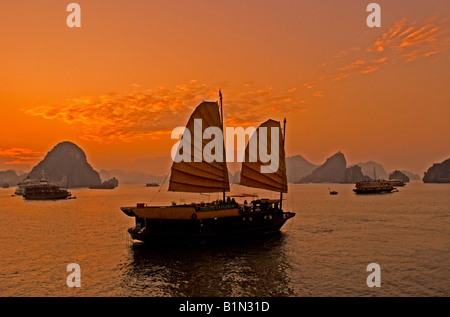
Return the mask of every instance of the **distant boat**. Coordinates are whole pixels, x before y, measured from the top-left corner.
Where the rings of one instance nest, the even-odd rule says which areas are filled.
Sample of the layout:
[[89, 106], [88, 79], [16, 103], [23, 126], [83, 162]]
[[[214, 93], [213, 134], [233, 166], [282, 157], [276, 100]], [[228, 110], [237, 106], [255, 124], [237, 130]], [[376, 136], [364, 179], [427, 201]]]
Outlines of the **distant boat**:
[[30, 179], [29, 176], [22, 182], [17, 184], [16, 190], [15, 190], [14, 194], [17, 195], [24, 195], [25, 189], [28, 187], [39, 185], [48, 184], [50, 184], [44, 176], [44, 171], [42, 176], [41, 179]]
[[2, 188], [6, 188], [5, 189], [10, 187], [8, 183], [4, 183], [2, 186]]
[[332, 191], [329, 189], [330, 196], [331, 195], [336, 195], [339, 193], [336, 191]]
[[403, 180], [397, 179], [391, 179], [393, 180], [388, 180], [389, 184], [391, 184], [393, 186], [405, 186], [405, 182]]
[[63, 189], [56, 185], [47, 183], [41, 183], [43, 184], [38, 184], [25, 187], [23, 195], [23, 198], [27, 200], [54, 200], [65, 199], [71, 196], [71, 193], [64, 189]]
[[[282, 208], [283, 193], [287, 193], [287, 183], [284, 144], [285, 133], [283, 129], [278, 137], [280, 163], [277, 172], [264, 174], [259, 171], [263, 164], [259, 161], [242, 163], [240, 185], [256, 188], [260, 188], [280, 193], [280, 199], [255, 199], [248, 205], [239, 204], [225, 195], [230, 189], [227, 166], [226, 161], [220, 162], [203, 160], [199, 162], [192, 160], [188, 162], [173, 162], [169, 184], [169, 191], [199, 193], [223, 193], [223, 199], [207, 203], [178, 204], [174, 203], [170, 206], [148, 206], [143, 203], [139, 203], [134, 206], [120, 208], [126, 215], [135, 218], [135, 226], [127, 230], [133, 239], [153, 243], [165, 243], [169, 242], [184, 243], [191, 241], [200, 243], [215, 240], [229, 241], [234, 238], [248, 238], [252, 236], [276, 232], [284, 225], [287, 220], [295, 216], [293, 212], [284, 212]], [[188, 121], [187, 126], [189, 130], [194, 131], [194, 119], [201, 119], [208, 124], [203, 128], [215, 127], [223, 131], [222, 104], [222, 97], [220, 93], [220, 102], [202, 102], [194, 111]], [[272, 127], [281, 129], [280, 122], [271, 119], [260, 125], [270, 131]], [[249, 145], [244, 154], [249, 158]], [[259, 137], [257, 129], [252, 137]], [[270, 132], [266, 138], [272, 138]], [[268, 139], [267, 144], [272, 144]]]
[[386, 193], [390, 193], [394, 191], [398, 191], [389, 181], [383, 180], [372, 180], [370, 181], [356, 182], [355, 187], [353, 191], [358, 194], [367, 194]]
[[159, 187], [159, 184], [155, 183], [148, 183], [147, 182], [146, 187]]

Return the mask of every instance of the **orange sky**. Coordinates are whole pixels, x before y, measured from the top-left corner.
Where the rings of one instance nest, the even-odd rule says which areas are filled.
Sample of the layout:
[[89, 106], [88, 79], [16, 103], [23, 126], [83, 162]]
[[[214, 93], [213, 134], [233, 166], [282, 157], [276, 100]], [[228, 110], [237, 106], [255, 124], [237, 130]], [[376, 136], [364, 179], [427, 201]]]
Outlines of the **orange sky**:
[[316, 165], [338, 151], [343, 151], [349, 163], [372, 160], [382, 163], [387, 170], [406, 169], [422, 174], [431, 164], [450, 157], [450, 105], [449, 73], [450, 67], [450, 5], [449, 1], [377, 1], [381, 6], [382, 28], [366, 27], [366, 7], [369, 1], [207, 0], [140, 1], [108, 0], [80, 0], [82, 28], [67, 28], [65, 7], [72, 1], [24, 1], [2, 0], [0, 16], [0, 134], [0, 170], [11, 169], [28, 170], [59, 142], [70, 139], [85, 151], [93, 168], [136, 170], [162, 175], [168, 172], [171, 148], [176, 141], [170, 139], [170, 130], [186, 123], [192, 109], [203, 100], [218, 100], [217, 89], [222, 88], [225, 105], [225, 125], [256, 125], [270, 118], [280, 120], [287, 116], [287, 155], [301, 154]]

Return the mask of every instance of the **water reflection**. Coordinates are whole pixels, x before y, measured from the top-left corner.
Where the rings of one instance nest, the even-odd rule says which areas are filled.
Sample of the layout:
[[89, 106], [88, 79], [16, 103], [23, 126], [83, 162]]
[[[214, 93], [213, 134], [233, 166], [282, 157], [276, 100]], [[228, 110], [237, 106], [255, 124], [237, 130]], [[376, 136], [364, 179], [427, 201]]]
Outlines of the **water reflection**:
[[259, 238], [255, 240], [190, 247], [150, 247], [143, 245], [132, 245], [131, 250], [131, 263], [122, 269], [122, 289], [125, 296], [184, 296], [193, 297], [211, 296], [215, 297], [226, 296], [289, 296], [294, 295], [294, 291], [289, 287], [289, 281], [286, 271], [288, 264], [286, 253], [286, 238], [282, 232], [274, 236]]

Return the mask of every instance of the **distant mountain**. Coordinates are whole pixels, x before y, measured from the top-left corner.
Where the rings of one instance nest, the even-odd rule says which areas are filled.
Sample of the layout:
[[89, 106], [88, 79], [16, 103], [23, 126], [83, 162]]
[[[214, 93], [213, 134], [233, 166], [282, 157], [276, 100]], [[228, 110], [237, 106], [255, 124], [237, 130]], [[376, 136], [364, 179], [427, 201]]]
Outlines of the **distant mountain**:
[[437, 163], [435, 164], [427, 170], [424, 175], [423, 180], [424, 183], [450, 183], [450, 159], [447, 159], [441, 163]]
[[370, 179], [370, 177], [363, 175], [362, 170], [360, 166], [352, 166], [347, 169], [347, 163], [344, 154], [338, 152], [326, 160], [324, 164], [315, 169], [312, 173], [304, 177], [300, 181], [300, 183], [320, 183], [324, 182], [335, 183], [353, 183], [357, 181], [361, 181]]
[[0, 186], [4, 184], [8, 184], [10, 186], [15, 186], [23, 180], [26, 176], [26, 174], [18, 173], [16, 171], [12, 170], [8, 170], [6, 171], [0, 171]]
[[407, 176], [410, 180], [420, 180], [420, 176], [419, 175], [405, 170], [401, 170], [401, 172]]
[[304, 183], [313, 182], [329, 182], [336, 183], [340, 182], [344, 177], [346, 166], [347, 165], [345, 157], [340, 151], [326, 160], [324, 164], [315, 169], [312, 173], [302, 178], [300, 182]]
[[344, 178], [339, 182], [342, 183], [354, 183], [360, 181], [364, 181], [372, 179], [368, 176], [366, 176], [362, 173], [362, 169], [361, 167], [357, 165], [353, 165], [353, 166], [346, 168], [345, 171]]
[[[287, 179], [289, 183], [292, 183], [298, 181], [303, 177], [311, 173], [315, 169], [319, 166], [309, 162], [300, 155], [290, 157], [286, 157], [286, 167]], [[239, 184], [240, 180], [240, 170], [233, 174], [229, 171], [229, 182], [232, 184]]]
[[122, 184], [141, 184], [154, 183], [161, 184], [164, 180], [166, 176], [156, 176], [151, 174], [139, 172], [131, 171], [125, 171], [117, 169], [111, 170], [105, 170], [101, 169], [100, 172], [100, 176], [102, 180], [107, 180], [114, 177]]
[[396, 170], [394, 172], [389, 174], [389, 180], [401, 180], [406, 183], [410, 181], [409, 177], [400, 171]]
[[91, 189], [112, 189], [116, 188], [119, 184], [118, 180], [114, 177], [110, 179], [102, 182], [100, 185], [92, 185], [88, 187]]
[[95, 171], [87, 161], [84, 151], [75, 144], [71, 142], [66, 141], [58, 144], [50, 151], [47, 154], [44, 159], [35, 166], [31, 171], [29, 175], [30, 178], [41, 178], [43, 172], [47, 181], [66, 185], [67, 183], [69, 187], [87, 187], [91, 185], [97, 185], [101, 183], [99, 173]]
[[286, 157], [287, 180], [291, 183], [299, 181], [303, 177], [312, 173], [319, 166], [311, 163], [305, 159], [300, 155], [296, 155], [291, 157]]
[[363, 174], [368, 176], [372, 178], [372, 179], [375, 178], [374, 172], [374, 168], [375, 168], [376, 176], [377, 179], [388, 179], [389, 175], [381, 164], [377, 163], [373, 161], [369, 161], [364, 163], [361, 162], [353, 165], [357, 165], [361, 167], [362, 171]]

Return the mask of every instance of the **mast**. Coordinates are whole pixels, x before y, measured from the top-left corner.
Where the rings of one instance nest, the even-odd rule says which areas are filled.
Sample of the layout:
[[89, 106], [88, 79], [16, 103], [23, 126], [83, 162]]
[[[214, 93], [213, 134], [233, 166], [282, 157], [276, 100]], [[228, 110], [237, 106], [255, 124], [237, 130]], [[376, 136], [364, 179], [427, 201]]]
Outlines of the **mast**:
[[[224, 130], [223, 107], [223, 99], [222, 94], [220, 88], [219, 90], [220, 108], [221, 123], [222, 127], [222, 134]], [[225, 191], [223, 191], [223, 201], [225, 205], [226, 196]], [[226, 165], [225, 153], [225, 149], [224, 147], [223, 156], [224, 160]], [[228, 174], [228, 171], [227, 172]]]
[[223, 129], [223, 100], [221, 91], [219, 88], [220, 107], [221, 121], [222, 127], [222, 131]]
[[[283, 125], [283, 131], [282, 140], [283, 144], [282, 147], [285, 148], [285, 139], [286, 123], [286, 118], [284, 118]], [[280, 192], [280, 209], [282, 212], [282, 204], [283, 196], [283, 192]]]

